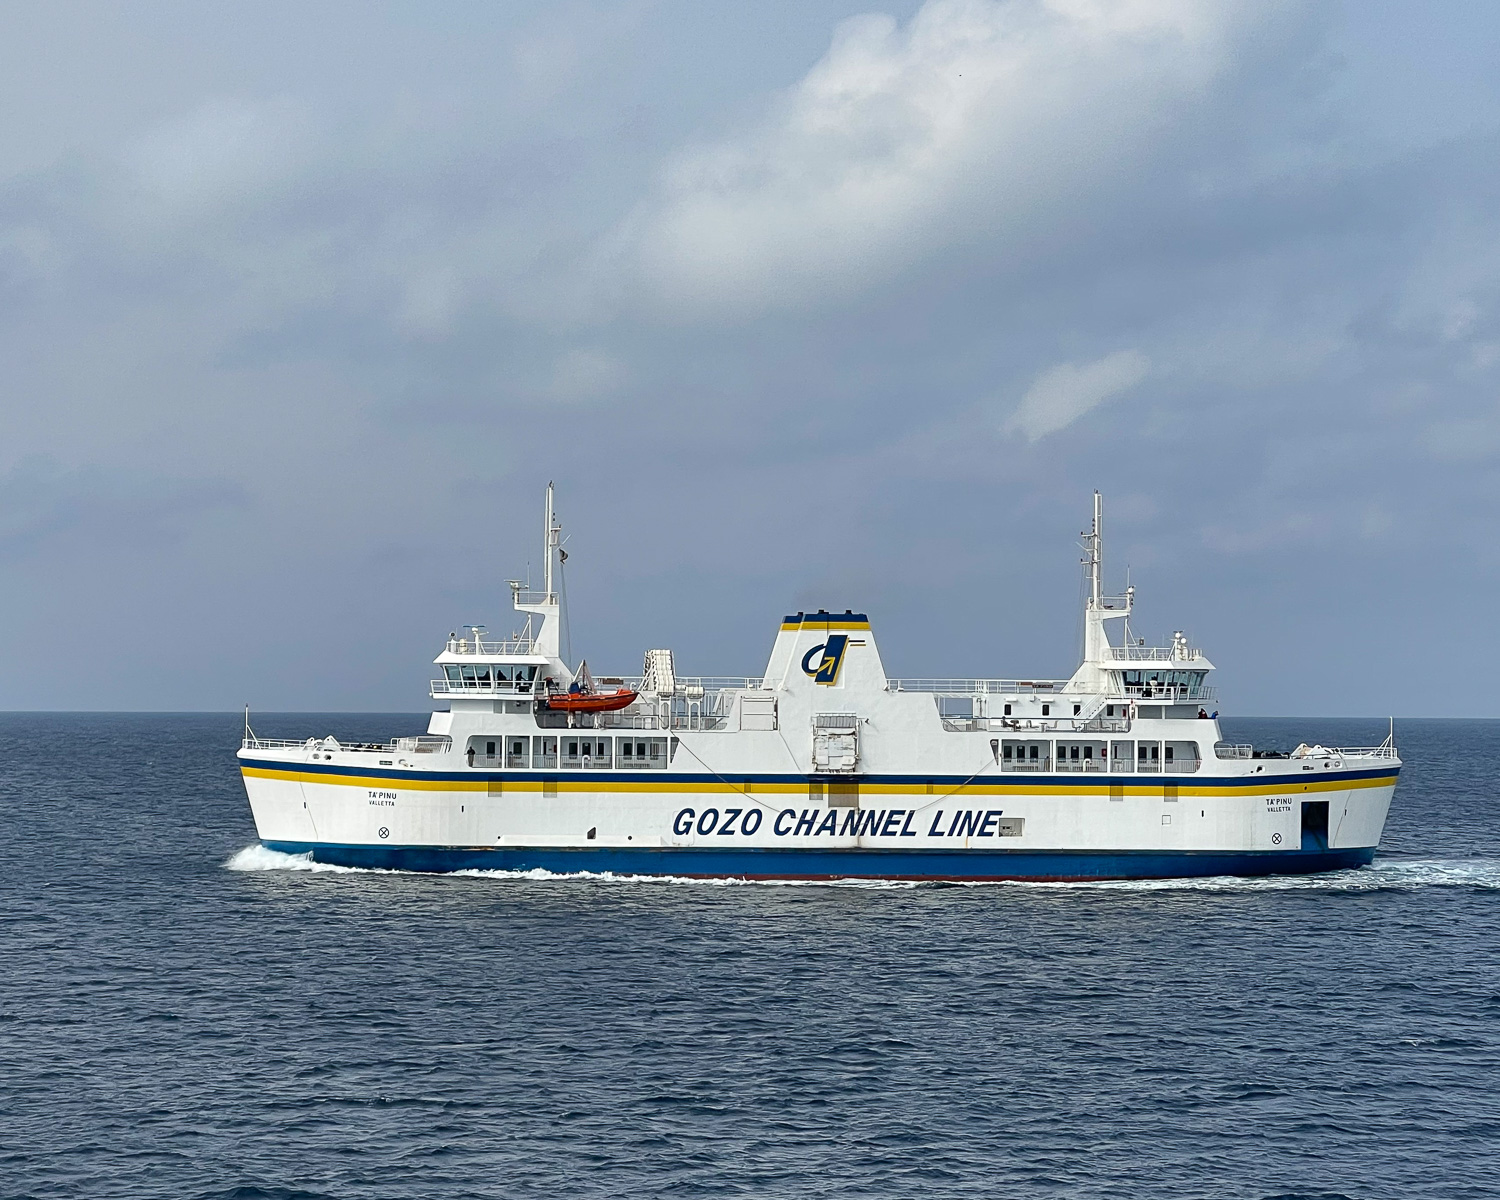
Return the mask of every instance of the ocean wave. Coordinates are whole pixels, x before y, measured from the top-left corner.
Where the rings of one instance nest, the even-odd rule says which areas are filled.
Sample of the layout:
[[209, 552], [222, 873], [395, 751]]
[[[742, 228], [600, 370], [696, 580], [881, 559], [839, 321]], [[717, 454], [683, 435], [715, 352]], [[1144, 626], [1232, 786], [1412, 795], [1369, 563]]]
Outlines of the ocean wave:
[[[1500, 858], [1406, 859], [1378, 862], [1369, 867], [1307, 875], [1235, 876], [1125, 880], [1043, 881], [930, 881], [891, 879], [749, 879], [741, 877], [704, 877], [577, 871], [468, 869], [445, 873], [454, 877], [511, 881], [675, 885], [719, 887], [831, 887], [882, 890], [946, 887], [990, 887], [1071, 890], [1248, 892], [1283, 891], [1319, 891], [1352, 892], [1448, 887], [1500, 890]], [[383, 868], [350, 867], [313, 861], [311, 854], [292, 855], [255, 843], [237, 852], [222, 865], [230, 871], [282, 871], [347, 874], [414, 875], [427, 874]]]
[[732, 876], [703, 877], [645, 874], [622, 874], [606, 872], [554, 872], [543, 869], [520, 871], [472, 869], [450, 872], [457, 876], [480, 878], [544, 881], [578, 881], [607, 883], [689, 885], [719, 887], [839, 887], [875, 889], [907, 889], [928, 886], [926, 881], [890, 879], [847, 879], [825, 880], [797, 879], [752, 879]]
[[277, 871], [297, 871], [319, 873], [362, 874], [386, 874], [401, 873], [371, 868], [358, 868], [317, 862], [313, 861], [311, 853], [296, 855], [272, 850], [259, 843], [255, 843], [240, 850], [222, 864], [228, 870], [242, 872]]
[[[1132, 891], [1209, 891], [1213, 892], [1308, 891], [1354, 892], [1442, 887], [1465, 887], [1485, 890], [1500, 889], [1500, 860], [1489, 858], [1379, 861], [1367, 867], [1313, 874], [1248, 877], [1224, 876], [1130, 880], [1069, 881], [1011, 881], [1007, 886], [1068, 889], [1098, 889]], [[958, 886], [979, 886], [967, 883]]]

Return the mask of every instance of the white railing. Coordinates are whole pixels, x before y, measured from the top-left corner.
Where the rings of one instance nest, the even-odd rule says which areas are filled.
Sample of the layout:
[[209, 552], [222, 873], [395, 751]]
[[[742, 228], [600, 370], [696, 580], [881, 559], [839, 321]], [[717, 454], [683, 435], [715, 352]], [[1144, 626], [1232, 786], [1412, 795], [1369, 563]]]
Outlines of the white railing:
[[1036, 718], [1020, 717], [945, 715], [939, 714], [943, 730], [951, 732], [1056, 732], [1073, 733], [1096, 732], [1127, 732], [1131, 726], [1126, 717], [1058, 717]]
[[1108, 659], [1115, 661], [1144, 662], [1188, 662], [1204, 659], [1201, 649], [1189, 648], [1185, 654], [1178, 648], [1164, 647], [1123, 646], [1108, 648]]
[[[1100, 696], [1091, 692], [1069, 693], [1065, 691], [1068, 680], [946, 679], [887, 679], [887, 690], [894, 692], [913, 692], [954, 696], [999, 695], [1055, 695]], [[1103, 696], [1101, 703], [1129, 700], [1147, 700], [1205, 702], [1217, 700], [1217, 689], [1209, 686], [1159, 683], [1126, 685], [1122, 691]]]
[[[1299, 757], [1338, 758], [1368, 757], [1389, 760], [1393, 760], [1399, 757], [1395, 747], [1390, 741], [1377, 746], [1348, 748], [1310, 747]], [[1215, 756], [1220, 759], [1251, 759], [1256, 757], [1288, 759], [1295, 755], [1284, 751], [1255, 751], [1252, 745], [1219, 743], [1214, 746]]]
[[394, 738], [390, 744], [395, 751], [407, 753], [442, 753], [451, 749], [452, 741], [451, 737], [444, 735], [421, 735], [413, 737]]
[[1390, 741], [1374, 747], [1330, 748], [1327, 752], [1332, 755], [1346, 758], [1353, 757], [1371, 757], [1375, 758], [1393, 760], [1399, 757], [1396, 748]]
[[430, 680], [430, 690], [433, 695], [450, 694], [472, 694], [518, 696], [529, 698], [533, 692], [534, 684], [529, 681], [523, 681], [519, 684], [512, 681], [504, 681], [450, 680], [445, 678]]
[[242, 748], [258, 750], [265, 749], [304, 749], [375, 750], [391, 752], [392, 748], [389, 744], [328, 742], [321, 738], [287, 739], [265, 738], [247, 734], [242, 741]]
[[1154, 700], [1200, 702], [1208, 702], [1217, 700], [1217, 688], [1212, 686], [1199, 686], [1183, 684], [1129, 684], [1124, 686], [1124, 695], [1131, 700]]
[[619, 710], [611, 713], [599, 714], [600, 720], [593, 727], [603, 729], [634, 730], [645, 731], [658, 730], [721, 731], [728, 727], [729, 716], [725, 713], [713, 713], [673, 711], [663, 718], [659, 713], [652, 711], [637, 713], [632, 710]]
[[536, 653], [534, 640], [527, 638], [519, 638], [494, 641], [470, 638], [450, 638], [446, 644], [446, 652], [454, 654], [489, 655], [532, 655]]
[[[679, 678], [676, 690], [670, 697], [643, 693], [627, 708], [591, 714], [577, 714], [570, 718], [571, 727], [582, 729], [663, 730], [693, 730], [712, 731], [725, 729], [734, 713], [737, 696], [743, 691], [756, 689], [763, 681], [759, 678], [737, 677]], [[642, 683], [640, 677], [618, 677], [596, 676], [596, 682], [638, 690]]]
[[1062, 691], [1068, 681], [1064, 680], [943, 679], [887, 679], [887, 690], [960, 695], [1005, 694], [1027, 694], [1035, 692], [1057, 693]]
[[[713, 692], [763, 689], [764, 677], [687, 677], [678, 675], [675, 679], [676, 690], [673, 694], [679, 696], [695, 692], [699, 694]], [[617, 676], [595, 675], [596, 681], [619, 679], [624, 686], [633, 690], [641, 690], [645, 680], [640, 676]], [[648, 697], [655, 693], [642, 693]]]
[[247, 734], [242, 741], [242, 748], [255, 750], [274, 749], [299, 749], [325, 751], [340, 751], [425, 754], [447, 752], [452, 746], [452, 738], [441, 735], [424, 735], [413, 737], [396, 738], [384, 743], [342, 742], [334, 738], [276, 739]]

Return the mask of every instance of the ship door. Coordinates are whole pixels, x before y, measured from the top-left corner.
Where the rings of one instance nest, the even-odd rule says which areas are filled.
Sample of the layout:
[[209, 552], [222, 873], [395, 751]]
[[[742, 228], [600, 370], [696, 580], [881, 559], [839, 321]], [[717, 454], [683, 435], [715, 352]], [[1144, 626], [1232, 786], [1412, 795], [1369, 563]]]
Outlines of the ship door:
[[1301, 807], [1301, 849], [1305, 851], [1324, 851], [1328, 850], [1329, 803], [1326, 799], [1319, 801], [1303, 801]]
[[851, 714], [819, 714], [814, 715], [812, 768], [817, 773], [853, 772], [857, 769], [859, 760], [858, 717]]

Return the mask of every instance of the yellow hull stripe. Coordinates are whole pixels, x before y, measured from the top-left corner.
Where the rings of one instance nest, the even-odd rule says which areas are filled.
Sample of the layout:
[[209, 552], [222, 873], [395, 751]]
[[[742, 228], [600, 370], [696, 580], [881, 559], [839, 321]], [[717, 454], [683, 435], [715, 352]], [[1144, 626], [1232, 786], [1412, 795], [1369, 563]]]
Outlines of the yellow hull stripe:
[[[430, 780], [386, 775], [369, 777], [242, 766], [243, 777], [387, 791], [414, 791], [487, 793], [498, 784], [497, 794], [551, 793], [686, 794], [723, 794], [809, 798], [808, 782], [735, 783], [728, 781], [679, 781], [668, 778], [589, 780], [490, 777], [470, 780]], [[1065, 788], [1055, 784], [1028, 790], [1028, 780], [974, 781], [954, 787], [941, 784], [868, 783], [850, 779], [860, 797], [884, 796], [941, 799], [950, 795], [1082, 795], [1107, 796], [1116, 791], [1125, 796], [1161, 798], [1171, 783], [1082, 782]], [[1177, 796], [1202, 798], [1314, 793], [1394, 786], [1398, 775], [1394, 774], [1354, 779], [1265, 781], [1256, 779], [1207, 787], [1176, 783]]]

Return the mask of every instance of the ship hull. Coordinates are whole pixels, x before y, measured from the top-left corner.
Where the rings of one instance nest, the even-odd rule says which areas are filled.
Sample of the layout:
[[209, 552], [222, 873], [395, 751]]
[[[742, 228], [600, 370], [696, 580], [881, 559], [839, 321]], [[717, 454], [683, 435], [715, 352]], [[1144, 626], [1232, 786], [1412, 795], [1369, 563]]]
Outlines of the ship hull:
[[894, 851], [875, 849], [835, 851], [763, 849], [735, 850], [517, 847], [513, 848], [363, 845], [267, 841], [266, 848], [327, 864], [356, 868], [434, 873], [465, 871], [537, 872], [671, 878], [816, 881], [871, 880], [951, 882], [1069, 882], [1311, 874], [1366, 866], [1374, 859], [1374, 847], [1333, 850], [1078, 853], [1067, 851]]
[[1398, 775], [1393, 768], [1303, 771], [1274, 776], [1249, 763], [1249, 775], [1209, 777], [1075, 775], [958, 777], [867, 776], [845, 782], [800, 775], [717, 776], [674, 771], [651, 779], [622, 771], [570, 774], [438, 770], [254, 758], [242, 752], [242, 771], [261, 842], [271, 849], [341, 866], [432, 872], [479, 870], [748, 879], [885, 879], [942, 881], [1155, 879], [1314, 873], [1363, 866], [1373, 861]]

